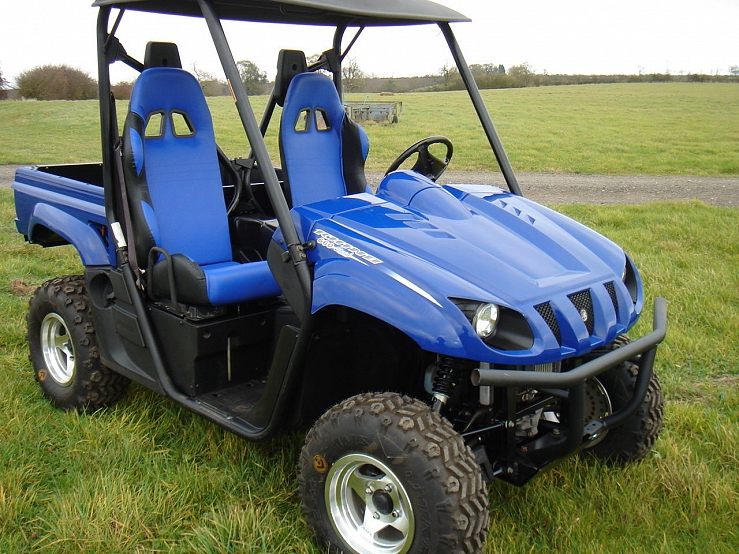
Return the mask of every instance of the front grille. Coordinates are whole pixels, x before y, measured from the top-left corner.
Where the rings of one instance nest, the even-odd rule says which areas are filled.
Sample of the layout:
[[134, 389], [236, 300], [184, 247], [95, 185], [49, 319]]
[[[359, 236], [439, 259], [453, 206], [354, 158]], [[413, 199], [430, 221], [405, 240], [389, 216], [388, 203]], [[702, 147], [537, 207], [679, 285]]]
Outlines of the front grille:
[[618, 317], [619, 310], [618, 297], [617, 299], [616, 288], [614, 282], [608, 282], [604, 285], [608, 293], [613, 305], [616, 314]]
[[541, 372], [550, 373], [554, 372], [558, 373], [561, 372], [561, 362], [556, 362], [554, 363], [544, 364], [540, 364], [531, 366], [527, 366], [527, 368], [537, 372]]
[[545, 321], [554, 335], [559, 345], [562, 345], [562, 340], [561, 331], [555, 315], [550, 303], [545, 303], [534, 306], [536, 310]]
[[580, 314], [585, 324], [589, 334], [593, 335], [595, 320], [593, 306], [590, 290], [585, 290], [580, 292], [569, 295], [567, 296]]

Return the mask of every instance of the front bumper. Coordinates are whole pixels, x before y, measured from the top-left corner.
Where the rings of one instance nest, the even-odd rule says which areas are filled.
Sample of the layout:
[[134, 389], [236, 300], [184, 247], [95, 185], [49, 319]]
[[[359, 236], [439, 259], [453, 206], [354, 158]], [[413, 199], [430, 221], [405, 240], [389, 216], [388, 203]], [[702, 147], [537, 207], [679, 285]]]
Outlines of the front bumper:
[[[558, 444], [554, 450], [549, 449], [549, 456], [553, 458], [564, 457], [576, 451], [607, 430], [619, 426], [636, 413], [645, 398], [652, 375], [657, 346], [666, 337], [667, 321], [667, 301], [662, 297], [655, 299], [653, 331], [645, 336], [581, 365], [574, 369], [563, 373], [550, 373], [530, 371], [493, 369], [474, 369], [471, 377], [473, 385], [484, 387], [527, 388], [550, 392], [554, 395], [567, 398], [569, 407], [568, 419], [569, 427], [566, 440]], [[633, 361], [640, 367], [631, 399], [617, 411], [602, 418], [588, 422], [584, 421], [584, 382], [628, 360]]]

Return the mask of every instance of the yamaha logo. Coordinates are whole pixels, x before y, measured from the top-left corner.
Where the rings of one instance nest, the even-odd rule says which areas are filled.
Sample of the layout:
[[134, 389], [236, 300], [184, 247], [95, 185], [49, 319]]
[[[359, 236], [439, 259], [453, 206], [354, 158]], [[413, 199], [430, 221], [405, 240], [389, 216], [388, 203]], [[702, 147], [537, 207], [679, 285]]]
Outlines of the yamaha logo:
[[581, 318], [583, 322], [587, 323], [589, 318], [588, 313], [586, 309], [581, 309], [579, 313]]

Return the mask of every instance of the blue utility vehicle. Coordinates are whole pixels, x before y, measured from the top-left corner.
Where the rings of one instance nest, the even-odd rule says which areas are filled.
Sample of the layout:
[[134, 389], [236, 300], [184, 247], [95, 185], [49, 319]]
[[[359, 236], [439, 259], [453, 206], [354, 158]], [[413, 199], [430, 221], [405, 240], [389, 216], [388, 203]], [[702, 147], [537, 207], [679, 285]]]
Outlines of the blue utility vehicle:
[[[80, 254], [85, 273], [51, 279], [35, 292], [27, 318], [30, 351], [37, 381], [50, 402], [64, 410], [93, 411], [118, 401], [132, 379], [248, 440], [262, 440], [288, 428], [310, 427], [300, 459], [299, 485], [305, 519], [328, 550], [360, 554], [483, 551], [489, 523], [486, 483], [497, 478], [520, 486], [557, 461], [581, 452], [616, 462], [636, 461], [648, 454], [662, 425], [662, 395], [653, 368], [657, 346], [666, 334], [666, 302], [656, 299], [653, 332], [631, 342], [625, 335], [641, 314], [645, 298], [638, 269], [620, 247], [575, 221], [524, 198], [452, 29], [465, 16], [427, 0], [96, 0], [102, 163], [19, 168], [14, 183], [18, 230], [30, 241], [46, 247], [72, 243]], [[448, 46], [481, 123], [481, 133], [500, 169], [506, 186], [438, 183], [452, 156], [452, 141], [440, 135], [422, 139], [400, 155], [374, 191], [363, 172], [369, 145], [365, 130], [346, 116], [342, 103], [342, 62], [366, 30], [385, 26], [399, 31], [416, 25], [435, 25]], [[140, 59], [126, 52], [118, 37], [129, 11], [194, 16], [204, 19], [220, 58], [251, 153], [232, 160], [217, 146], [211, 114], [197, 79], [182, 68], [177, 45], [151, 41]], [[220, 20], [333, 27], [333, 41], [313, 64], [298, 50], [279, 51], [275, 86], [261, 121], [254, 117]], [[108, 69], [119, 62], [139, 71], [121, 133]], [[278, 165], [273, 162], [263, 139], [272, 118], [281, 113]]]

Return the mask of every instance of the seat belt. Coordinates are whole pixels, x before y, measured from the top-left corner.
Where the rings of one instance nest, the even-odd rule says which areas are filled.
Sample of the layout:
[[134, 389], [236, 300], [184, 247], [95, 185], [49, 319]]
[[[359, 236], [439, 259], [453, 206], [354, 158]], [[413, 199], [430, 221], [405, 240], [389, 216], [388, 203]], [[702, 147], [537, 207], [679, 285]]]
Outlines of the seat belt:
[[114, 152], [115, 173], [118, 189], [120, 192], [120, 202], [125, 226], [126, 252], [128, 261], [135, 275], [137, 288], [143, 289], [143, 284], [141, 278], [142, 271], [139, 267], [137, 260], [130, 209], [122, 162], [122, 141], [119, 134], [115, 103], [115, 97], [111, 91], [111, 129], [115, 140], [113, 152]]

